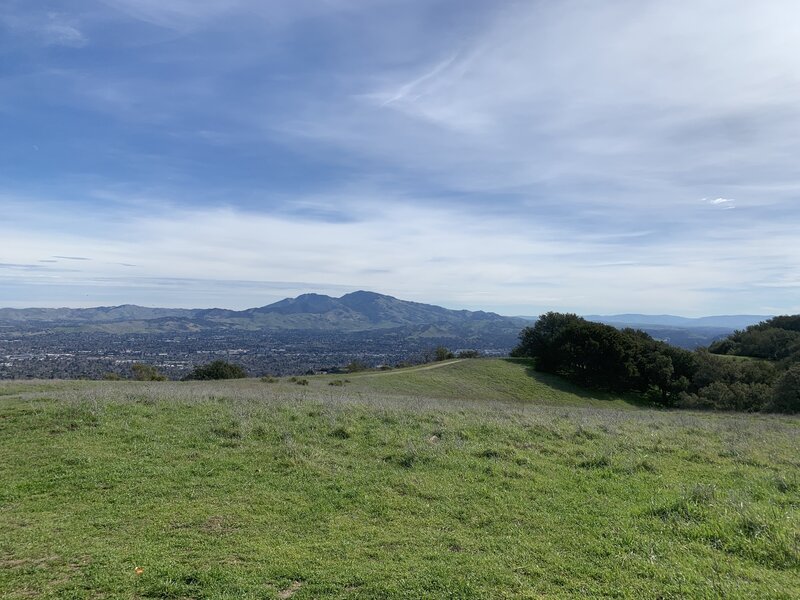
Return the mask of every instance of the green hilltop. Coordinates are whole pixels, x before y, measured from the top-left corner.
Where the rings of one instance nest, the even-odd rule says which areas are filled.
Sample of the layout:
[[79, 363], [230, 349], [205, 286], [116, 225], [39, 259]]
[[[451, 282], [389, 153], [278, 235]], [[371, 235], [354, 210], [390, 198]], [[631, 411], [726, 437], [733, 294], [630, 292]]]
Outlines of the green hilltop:
[[634, 396], [627, 397], [583, 389], [555, 376], [535, 371], [531, 360], [515, 358], [496, 359], [458, 359], [421, 365], [407, 368], [310, 378], [310, 385], [323, 386], [333, 381], [348, 379], [347, 389], [352, 393], [385, 395], [404, 398], [421, 398], [458, 401], [481, 401], [548, 404], [624, 408], [631, 407], [642, 401]]

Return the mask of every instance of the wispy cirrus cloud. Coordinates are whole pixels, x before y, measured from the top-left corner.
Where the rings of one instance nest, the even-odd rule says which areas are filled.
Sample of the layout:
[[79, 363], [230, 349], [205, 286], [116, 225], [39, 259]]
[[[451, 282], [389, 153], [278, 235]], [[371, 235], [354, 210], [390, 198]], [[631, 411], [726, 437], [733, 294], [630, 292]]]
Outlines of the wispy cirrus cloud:
[[58, 15], [54, 14], [50, 14], [46, 23], [44, 23], [38, 31], [45, 43], [51, 45], [56, 45], [76, 47], [83, 47], [89, 42], [82, 32], [75, 26], [65, 22], [61, 22]]
[[133, 18], [156, 26], [180, 29], [203, 23], [222, 16], [239, 6], [248, 4], [238, 0], [101, 0], [103, 4]]
[[60, 12], [21, 13], [14, 13], [10, 12], [0, 13], [0, 24], [8, 30], [24, 36], [32, 37], [36, 41], [47, 46], [62, 46], [79, 48], [84, 46], [88, 43], [88, 39], [80, 29], [76, 19]]

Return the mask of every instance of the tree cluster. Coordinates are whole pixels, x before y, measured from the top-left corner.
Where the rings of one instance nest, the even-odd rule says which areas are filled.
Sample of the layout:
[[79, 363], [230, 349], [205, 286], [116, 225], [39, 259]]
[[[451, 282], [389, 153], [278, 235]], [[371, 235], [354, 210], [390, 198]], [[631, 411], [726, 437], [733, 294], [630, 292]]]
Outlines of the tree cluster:
[[687, 390], [696, 367], [691, 352], [654, 340], [646, 333], [631, 329], [620, 330], [610, 326], [588, 321], [576, 315], [550, 312], [538, 319], [534, 326], [525, 328], [520, 335], [520, 343], [512, 352], [513, 356], [534, 358], [537, 370], [560, 375], [584, 387], [623, 393], [633, 391], [641, 392], [658, 391], [658, 402], [668, 406], [674, 404], [681, 393]]
[[131, 365], [132, 378], [139, 381], [166, 381], [167, 377], [159, 372], [159, 371], [155, 366], [143, 363], [135, 363]]
[[773, 388], [777, 373], [776, 367], [768, 361], [726, 358], [701, 349], [694, 353], [697, 367], [690, 389], [682, 398], [682, 405], [686, 407], [709, 408], [724, 410], [749, 411], [773, 410]]
[[213, 380], [238, 379], [247, 377], [247, 373], [241, 366], [222, 360], [215, 360], [213, 362], [195, 367], [191, 373], [184, 378], [186, 380]]
[[[520, 335], [520, 343], [511, 355], [534, 358], [536, 370], [560, 375], [583, 387], [618, 392], [643, 392], [660, 405], [730, 410], [800, 412], [800, 316], [775, 318], [733, 335], [713, 345], [709, 350], [687, 351], [656, 340], [640, 330], [622, 329], [588, 321], [576, 315], [550, 312], [538, 319], [534, 326], [525, 328]], [[718, 354], [738, 355], [742, 358]]]
[[368, 370], [369, 366], [362, 360], [354, 359], [344, 368], [345, 372], [350, 373], [354, 373]]
[[433, 350], [434, 356], [433, 360], [437, 362], [453, 359], [454, 355], [447, 347], [443, 346], [439, 346]]
[[703, 371], [710, 371], [703, 382], [710, 382], [704, 387], [699, 386], [695, 396], [688, 399], [704, 405], [722, 408], [787, 412], [800, 412], [800, 314], [775, 317], [749, 327], [711, 345], [709, 349], [708, 367]]
[[775, 317], [741, 331], [736, 332], [723, 340], [716, 342], [709, 347], [709, 351], [716, 354], [743, 356], [780, 362], [783, 367], [787, 368], [792, 364], [800, 362], [800, 315]]

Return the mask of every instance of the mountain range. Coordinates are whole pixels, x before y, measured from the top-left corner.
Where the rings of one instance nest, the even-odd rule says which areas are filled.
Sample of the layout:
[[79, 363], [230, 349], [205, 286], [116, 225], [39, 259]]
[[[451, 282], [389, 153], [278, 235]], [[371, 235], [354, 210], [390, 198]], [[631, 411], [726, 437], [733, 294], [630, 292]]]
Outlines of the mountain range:
[[239, 311], [223, 309], [182, 309], [152, 308], [130, 305], [78, 309], [58, 308], [0, 309], [0, 326], [31, 329], [98, 331], [109, 333], [161, 333], [173, 331], [242, 330], [300, 330], [328, 332], [353, 332], [422, 326], [432, 335], [493, 333], [518, 331], [528, 322], [523, 319], [481, 311], [452, 310], [437, 306], [401, 300], [390, 296], [366, 291], [357, 291], [338, 298], [317, 294], [304, 294], [294, 298], [288, 298], [266, 306]]
[[[101, 332], [115, 334], [244, 331], [303, 331], [327, 333], [346, 333], [397, 330], [410, 337], [447, 337], [504, 336], [514, 340], [523, 327], [535, 321], [536, 317], [509, 317], [490, 312], [447, 309], [439, 306], [402, 300], [390, 296], [368, 291], [358, 291], [338, 297], [310, 293], [282, 300], [265, 306], [238, 311], [218, 308], [197, 309], [154, 308], [131, 305], [77, 309], [65, 308], [32, 308], [22, 309], [0, 308], [0, 326], [5, 330], [65, 332]], [[733, 332], [769, 318], [764, 315], [729, 315], [689, 318], [669, 315], [618, 314], [614, 315], [589, 315], [584, 318], [618, 327], [632, 327], [642, 329], [654, 337], [687, 348], [704, 346]]]
[[628, 327], [643, 330], [654, 338], [685, 348], [691, 349], [709, 345], [715, 341], [725, 338], [736, 330], [742, 329], [770, 318], [764, 315], [724, 315], [690, 318], [670, 315], [618, 314], [616, 315], [588, 315], [584, 317], [588, 320], [602, 323], [622, 329]]

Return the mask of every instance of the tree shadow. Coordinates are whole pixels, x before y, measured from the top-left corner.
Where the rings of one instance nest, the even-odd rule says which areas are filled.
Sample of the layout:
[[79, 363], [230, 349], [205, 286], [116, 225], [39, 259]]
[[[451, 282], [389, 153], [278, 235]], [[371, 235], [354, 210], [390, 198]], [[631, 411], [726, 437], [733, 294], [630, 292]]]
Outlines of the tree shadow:
[[641, 408], [652, 408], [654, 404], [642, 395], [631, 393], [614, 393], [581, 387], [557, 375], [538, 371], [534, 367], [534, 359], [526, 358], [502, 358], [507, 362], [519, 365], [525, 365], [525, 374], [531, 378], [558, 391], [569, 393], [584, 399], [606, 401], [610, 402], [621, 400], [627, 404]]

